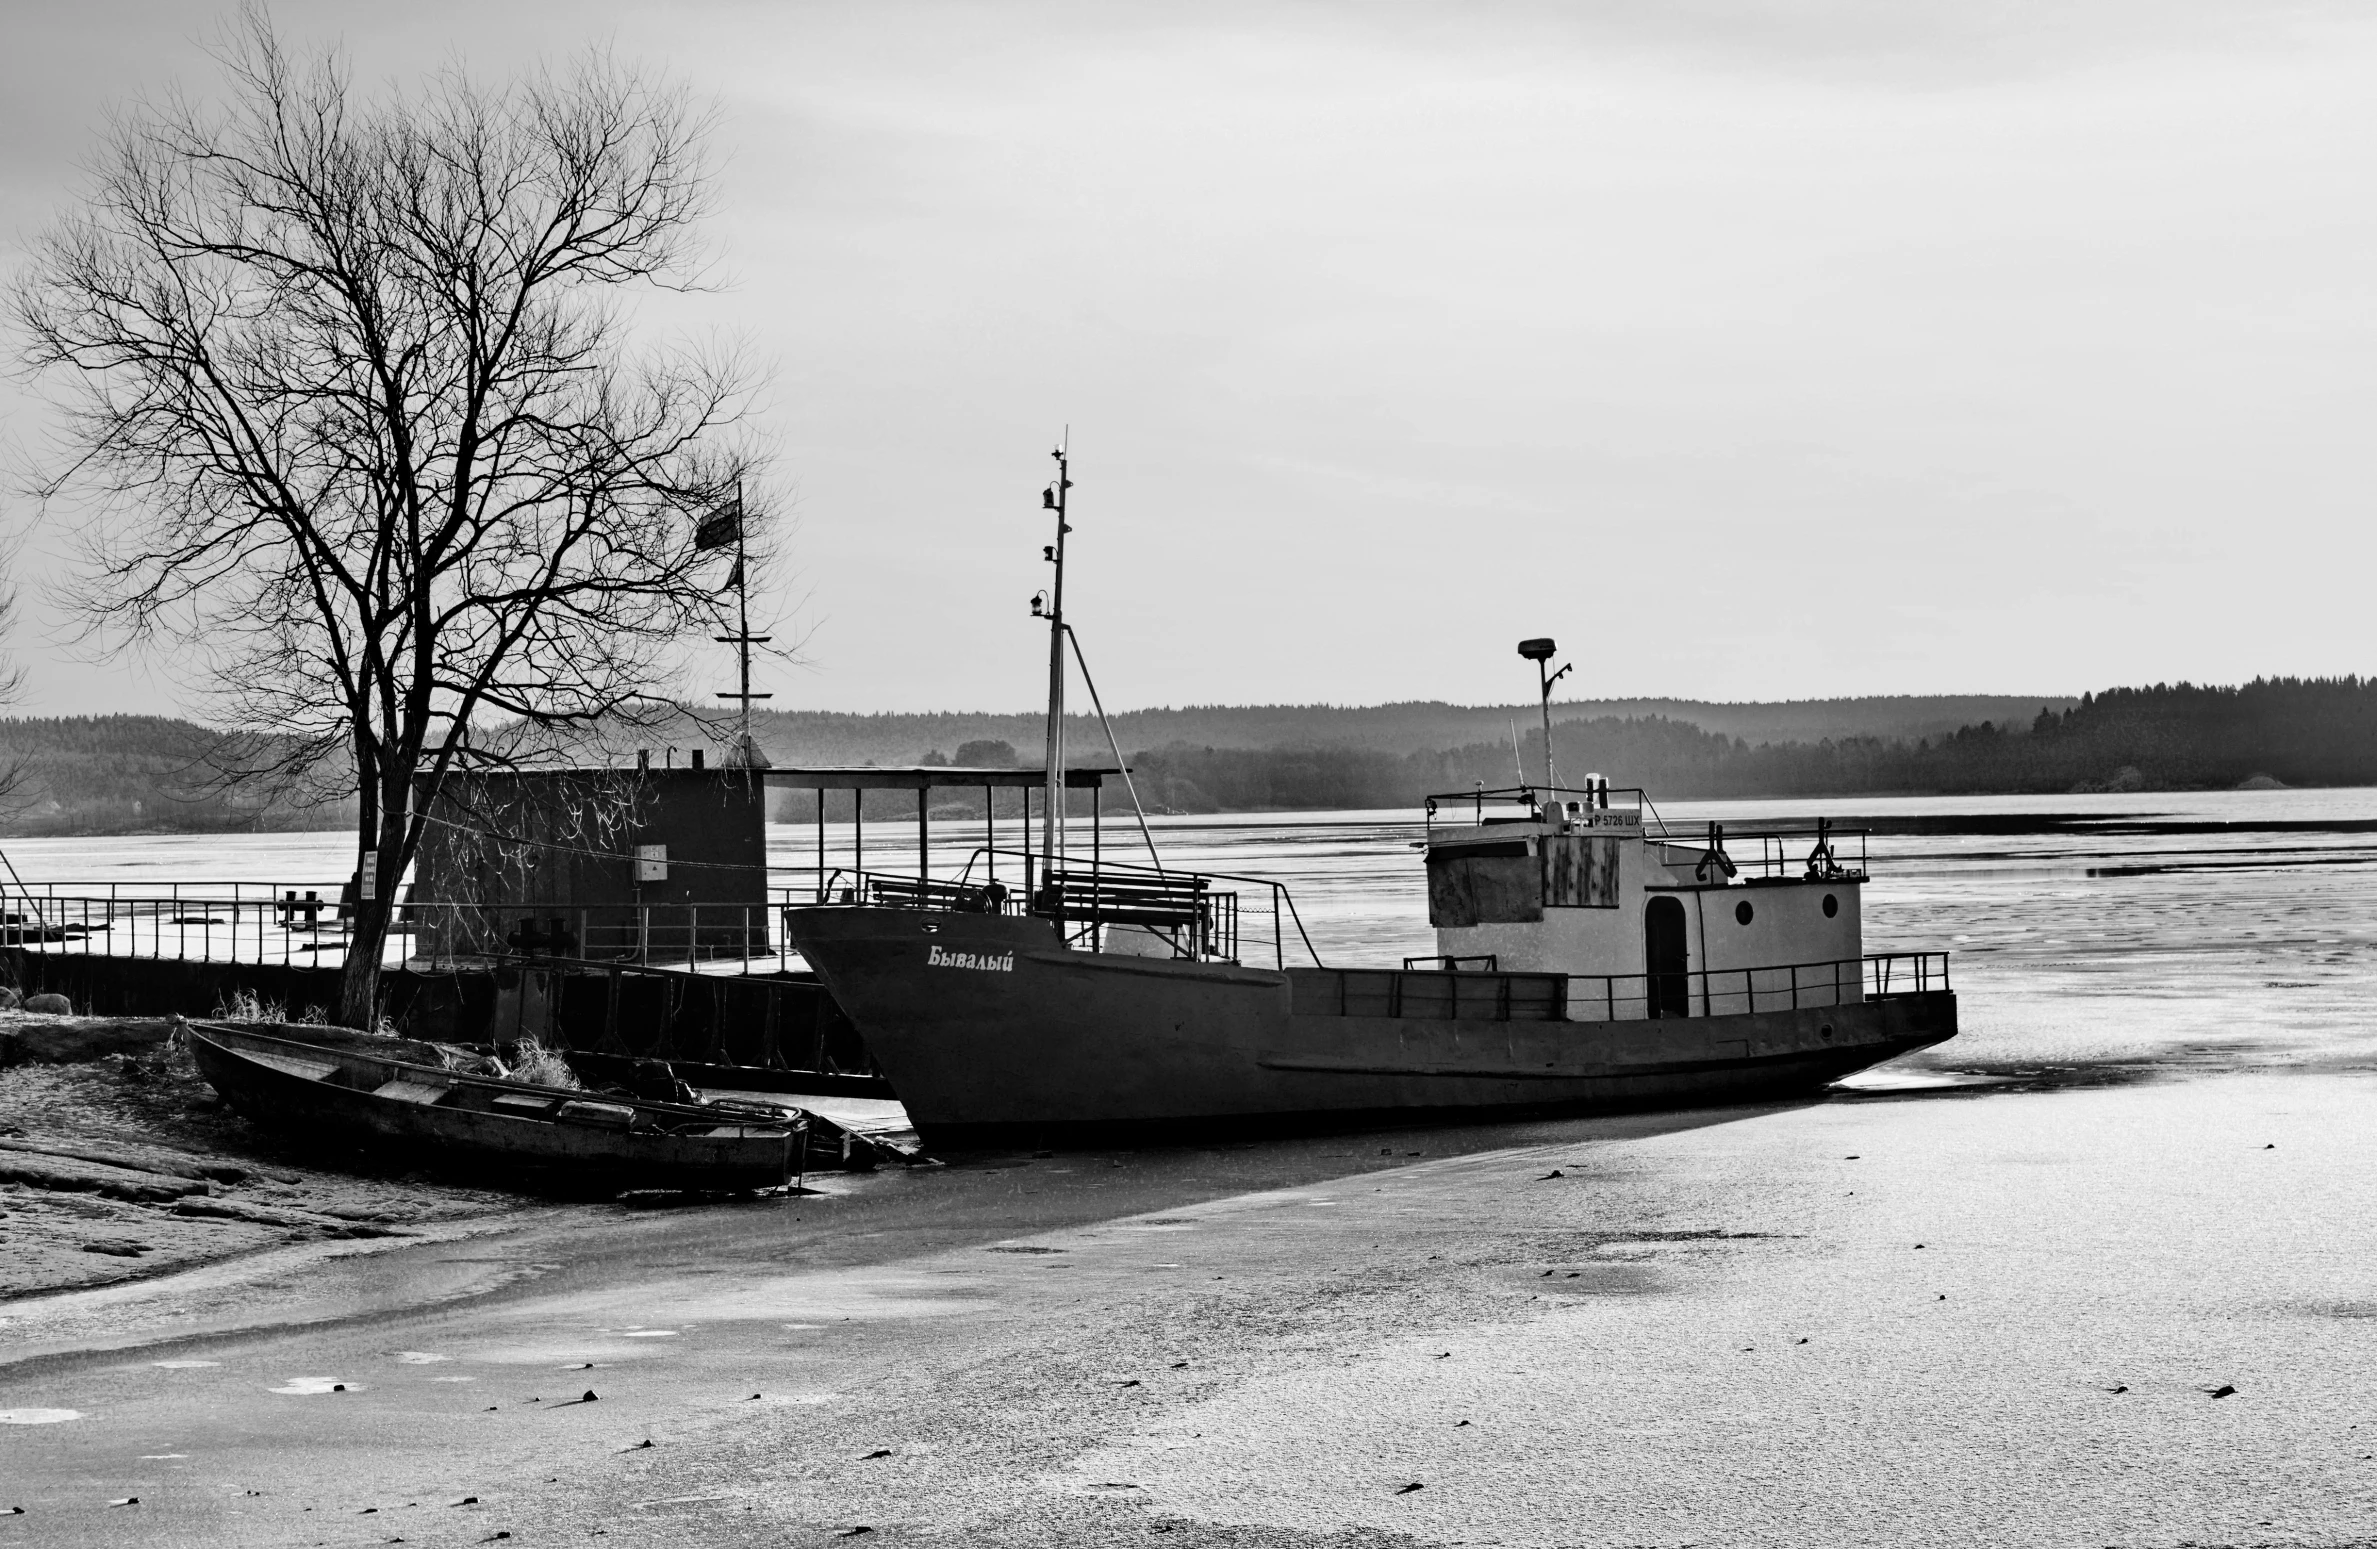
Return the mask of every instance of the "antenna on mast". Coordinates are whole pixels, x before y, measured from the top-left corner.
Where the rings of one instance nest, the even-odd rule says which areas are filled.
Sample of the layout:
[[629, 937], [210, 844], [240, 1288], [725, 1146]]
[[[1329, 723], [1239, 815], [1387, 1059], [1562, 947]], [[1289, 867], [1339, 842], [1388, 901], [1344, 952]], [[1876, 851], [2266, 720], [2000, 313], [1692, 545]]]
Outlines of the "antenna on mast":
[[[1557, 789], [1549, 712], [1549, 699], [1553, 686], [1572, 670], [1572, 664], [1564, 665], [1555, 673], [1548, 670], [1548, 662], [1556, 653], [1556, 643], [1551, 637], [1523, 639], [1518, 645], [1518, 654], [1538, 665], [1540, 694], [1546, 758], [1547, 788]], [[1546, 800], [1555, 799], [1547, 794]], [[1514, 729], [1514, 755], [1516, 750]]]
[[[1069, 424], [1051, 455], [1057, 466], [1057, 478], [1044, 490], [1042, 508], [1056, 517], [1056, 542], [1044, 548], [1044, 559], [1055, 567], [1055, 581], [1044, 606], [1050, 626], [1050, 655], [1042, 850], [1045, 887], [1057, 870], [1064, 831], [1060, 816], [1065, 797], [1063, 716], [1065, 691], [1063, 589], [1069, 489]], [[1035, 617], [1044, 614], [1042, 597], [1032, 599]]]

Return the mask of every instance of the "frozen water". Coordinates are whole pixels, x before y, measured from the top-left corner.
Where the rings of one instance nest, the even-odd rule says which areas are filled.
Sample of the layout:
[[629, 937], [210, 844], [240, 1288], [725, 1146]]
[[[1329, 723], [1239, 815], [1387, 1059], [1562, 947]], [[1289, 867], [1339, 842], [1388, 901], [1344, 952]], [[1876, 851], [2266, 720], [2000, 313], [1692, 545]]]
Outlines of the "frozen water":
[[[2036, 832], [1951, 832], [1873, 837], [1865, 914], [1868, 950], [1951, 950], [1964, 1032], [1919, 1063], [1995, 1070], [2145, 1061], [2318, 1064], [2359, 1059], [2371, 1047], [2368, 1009], [2377, 999], [2377, 789], [2152, 794], [1660, 803], [1659, 814], [1673, 824], [1791, 819], [1958, 820], [2019, 830], [2025, 817], [2080, 818], [2080, 824]], [[1240, 815], [1152, 820], [1168, 866], [1249, 875], [1286, 883], [1315, 948], [1326, 961], [1392, 964], [1431, 952], [1416, 811]], [[315, 833], [15, 840], [7, 851], [26, 882], [113, 883], [146, 891], [207, 882], [271, 883], [335, 895], [353, 855], [351, 834]], [[775, 881], [809, 891], [818, 855], [814, 825], [782, 824], [768, 832]], [[915, 826], [887, 811], [867, 823], [864, 857], [869, 870], [914, 872]], [[956, 876], [984, 840], [978, 827], [943, 819], [932, 826], [934, 874]], [[1110, 860], [1145, 861], [1136, 826], [1110, 809], [1101, 844]], [[836, 823], [825, 830], [825, 865], [848, 866], [858, 858], [856, 830]], [[1272, 929], [1262, 890], [1242, 891], [1249, 945]], [[1070, 847], [1089, 849], [1087, 824], [1074, 824]], [[1003, 845], [1020, 838], [1010, 817], [997, 832]], [[1280, 928], [1294, 958], [1293, 921]]]

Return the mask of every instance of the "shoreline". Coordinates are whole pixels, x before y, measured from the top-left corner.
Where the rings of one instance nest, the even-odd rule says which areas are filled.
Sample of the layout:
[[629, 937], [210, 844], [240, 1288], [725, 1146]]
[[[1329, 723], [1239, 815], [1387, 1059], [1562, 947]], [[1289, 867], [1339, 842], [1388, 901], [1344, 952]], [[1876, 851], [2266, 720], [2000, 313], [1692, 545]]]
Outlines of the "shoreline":
[[[2367, 1073], [2226, 1071], [2129, 1084], [1916, 1095], [1141, 1153], [982, 1156], [924, 1174], [872, 1174], [808, 1198], [661, 1210], [596, 1209], [364, 1261], [380, 1289], [476, 1272], [487, 1288], [338, 1321], [179, 1338], [170, 1369], [152, 1351], [75, 1354], [0, 1375], [5, 1402], [81, 1415], [12, 1435], [29, 1543], [312, 1542], [336, 1515], [415, 1541], [605, 1536], [618, 1543], [826, 1543], [863, 1525], [882, 1543], [1274, 1545], [1966, 1544], [2347, 1544], [2377, 1517], [2377, 1423], [2357, 1378], [2377, 1361], [2377, 1222], [2357, 1204], [2377, 1143], [2377, 1084]], [[101, 1504], [136, 1493], [137, 1518]]]

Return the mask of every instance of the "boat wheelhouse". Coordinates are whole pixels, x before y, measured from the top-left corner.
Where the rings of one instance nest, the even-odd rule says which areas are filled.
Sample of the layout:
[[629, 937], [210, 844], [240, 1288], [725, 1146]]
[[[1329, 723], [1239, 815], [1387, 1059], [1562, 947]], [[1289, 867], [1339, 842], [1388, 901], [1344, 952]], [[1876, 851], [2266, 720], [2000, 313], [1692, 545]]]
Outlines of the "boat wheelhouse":
[[1862, 887], [1866, 879], [1863, 831], [1836, 831], [1828, 821], [1740, 830], [1730, 840], [1722, 823], [1670, 829], [1639, 789], [1615, 790], [1594, 775], [1579, 789], [1520, 787], [1428, 799], [1425, 843], [1430, 921], [1440, 949], [1435, 963], [1449, 970], [1548, 972], [1570, 977], [1569, 1002], [1609, 1020], [1727, 1014], [1777, 1007], [1852, 1003], [1863, 994]]

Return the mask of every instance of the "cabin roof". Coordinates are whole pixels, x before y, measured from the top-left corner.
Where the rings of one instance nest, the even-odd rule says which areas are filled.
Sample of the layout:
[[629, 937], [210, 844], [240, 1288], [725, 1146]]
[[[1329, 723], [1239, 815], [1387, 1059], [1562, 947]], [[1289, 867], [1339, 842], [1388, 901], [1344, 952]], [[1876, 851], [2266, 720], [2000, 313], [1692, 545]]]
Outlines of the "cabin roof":
[[[989, 767], [947, 765], [867, 766], [775, 766], [759, 771], [766, 784], [801, 789], [915, 789], [996, 787], [1001, 788], [1042, 787], [1046, 782], [1045, 768]], [[1096, 788], [1107, 778], [1124, 772], [1118, 767], [1070, 767], [1063, 772], [1067, 788]]]
[[[766, 785], [798, 789], [842, 789], [1039, 788], [1046, 784], [1044, 768], [941, 765], [884, 766], [880, 765], [779, 766], [752, 769], [738, 765], [711, 763], [697, 770], [686, 765], [650, 768], [577, 766], [507, 770], [476, 770], [449, 776], [449, 780], [555, 779], [569, 777], [640, 775], [664, 779], [715, 779], [732, 775], [758, 775]], [[1070, 789], [1098, 788], [1106, 778], [1126, 772], [1116, 765], [1066, 768], [1064, 781]]]

